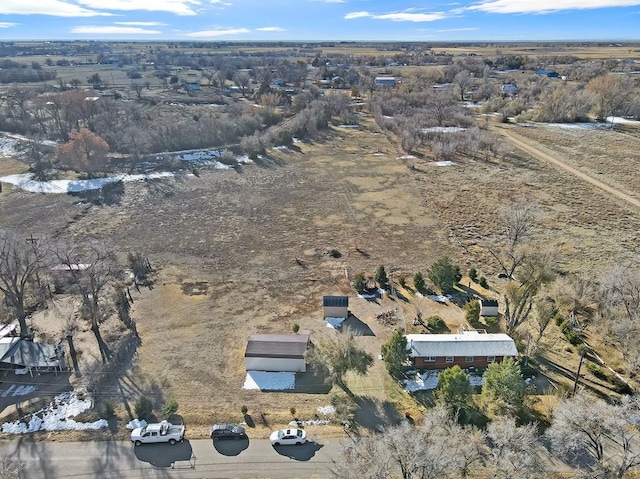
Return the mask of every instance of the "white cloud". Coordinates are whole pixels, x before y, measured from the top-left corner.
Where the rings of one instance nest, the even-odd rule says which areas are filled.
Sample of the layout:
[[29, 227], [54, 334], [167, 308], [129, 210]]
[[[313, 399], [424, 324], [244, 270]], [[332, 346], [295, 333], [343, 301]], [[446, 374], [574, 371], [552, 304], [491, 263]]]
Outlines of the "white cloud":
[[19, 25], [18, 23], [4, 22], [0, 22], [0, 28], [9, 28], [14, 27]]
[[604, 8], [621, 7], [630, 7], [640, 5], [640, 0], [536, 0], [535, 2], [530, 0], [486, 0], [465, 9], [493, 13], [507, 14], [520, 13], [538, 13], [542, 14], [565, 10], [574, 10]]
[[71, 33], [87, 34], [128, 35], [154, 35], [162, 33], [160, 30], [151, 30], [135, 27], [109, 26], [94, 26], [88, 25], [86, 26], [76, 26], [71, 29]]
[[263, 27], [259, 28], [256, 28], [257, 31], [270, 32], [279, 32], [286, 31], [286, 29], [281, 27]]
[[69, 3], [63, 0], [2, 0], [0, 3], [0, 15], [8, 14], [21, 15], [45, 15], [63, 17], [79, 17], [108, 16], [112, 15], [111, 13], [95, 11], [84, 8], [76, 4]]
[[138, 26], [162, 26], [166, 25], [166, 23], [156, 22], [151, 21], [149, 22], [115, 22], [113, 23], [117, 25]]
[[126, 11], [140, 10], [145, 11], [161, 11], [171, 13], [178, 15], [195, 15], [198, 13], [191, 7], [201, 5], [200, 0], [107, 0], [76, 0], [81, 4], [90, 8]]
[[348, 13], [343, 17], [348, 20], [358, 18], [369, 18], [381, 20], [416, 22], [428, 22], [440, 20], [446, 18], [446, 14], [442, 12], [426, 13], [417, 13], [410, 11], [382, 14], [373, 14], [366, 11], [362, 11], [358, 12], [354, 12]]
[[183, 35], [188, 37], [203, 38], [208, 38], [226, 36], [232, 36], [250, 33], [250, 30], [245, 28], [223, 28], [219, 29], [216, 29], [186, 33]]
[[362, 11], [358, 12], [353, 12], [347, 13], [344, 17], [344, 19], [348, 19], [346, 20], [358, 18], [372, 17], [373, 15], [366, 11]]

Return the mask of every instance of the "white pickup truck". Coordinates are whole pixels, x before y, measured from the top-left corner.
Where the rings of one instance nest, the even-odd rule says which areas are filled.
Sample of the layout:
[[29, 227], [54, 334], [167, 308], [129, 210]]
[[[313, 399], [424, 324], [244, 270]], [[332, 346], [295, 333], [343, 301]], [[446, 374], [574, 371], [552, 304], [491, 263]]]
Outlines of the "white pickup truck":
[[160, 443], [167, 442], [172, 445], [179, 441], [183, 441], [185, 434], [185, 425], [174, 425], [166, 421], [162, 421], [161, 423], [149, 424], [143, 427], [134, 429], [131, 434], [131, 441], [137, 446], [147, 443]]

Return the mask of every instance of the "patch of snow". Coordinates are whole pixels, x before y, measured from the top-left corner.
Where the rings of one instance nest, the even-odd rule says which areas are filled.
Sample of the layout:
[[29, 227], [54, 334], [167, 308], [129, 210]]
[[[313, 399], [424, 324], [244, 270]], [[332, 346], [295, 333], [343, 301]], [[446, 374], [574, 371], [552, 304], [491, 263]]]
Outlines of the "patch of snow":
[[125, 427], [128, 429], [132, 430], [137, 428], [144, 427], [148, 424], [146, 420], [132, 419]]
[[295, 421], [290, 421], [288, 425], [296, 427], [310, 426], [329, 425], [330, 421], [325, 419], [323, 420], [315, 420]]
[[11, 175], [0, 177], [0, 182], [8, 183], [30, 192], [41, 193], [63, 193], [76, 192], [99, 189], [109, 184], [119, 182], [127, 182], [174, 177], [176, 173], [168, 172], [159, 172], [157, 173], [128, 175], [124, 174], [113, 177], [99, 178], [87, 180], [53, 180], [44, 182], [40, 181], [32, 180], [33, 175], [28, 173]]
[[17, 156], [18, 154], [16, 147], [19, 141], [13, 138], [9, 138], [4, 136], [0, 136], [0, 157], [6, 157]]
[[403, 155], [397, 158], [398, 159], [403, 159], [401, 160], [409, 159], [413, 159], [417, 158], [413, 155]]
[[320, 406], [317, 408], [317, 412], [322, 415], [331, 415], [336, 414], [336, 409], [335, 407], [331, 405], [326, 405], [328, 406]]
[[290, 390], [295, 388], [295, 372], [278, 372], [256, 371], [247, 371], [247, 373], [243, 387], [243, 389], [262, 390], [270, 391], [281, 390]]
[[439, 303], [445, 303], [451, 300], [453, 296], [449, 295], [426, 295], [427, 298]]
[[293, 143], [302, 143], [303, 141], [297, 138], [293, 137], [293, 139], [292, 137]]
[[454, 166], [458, 164], [452, 161], [447, 160], [445, 161], [437, 161], [428, 163], [430, 164], [430, 165], [442, 167], [443, 166]]
[[337, 127], [342, 128], [359, 128], [359, 125], [341, 124], [339, 125], [337, 125]]
[[417, 293], [416, 291], [415, 296], [419, 298], [423, 298], [425, 296], [422, 293], [418, 292]]
[[278, 150], [288, 150], [289, 148], [285, 145], [279, 145], [281, 146], [277, 146], [273, 147], [273, 149]]
[[466, 128], [458, 127], [431, 127], [429, 128], [424, 128], [420, 131], [423, 133], [455, 133], [464, 131], [468, 130]]
[[387, 115], [382, 115], [383, 118], [388, 119], [392, 119], [395, 117]]
[[386, 156], [386, 154], [384, 153], [379, 152], [381, 153], [374, 153], [373, 156]]
[[[433, 370], [422, 373], [415, 373], [415, 378], [402, 381], [404, 389], [408, 392], [412, 392], [424, 390], [433, 390], [437, 388], [438, 382], [438, 375], [443, 371], [437, 370]], [[471, 386], [483, 386], [483, 376], [473, 375], [469, 375], [469, 381]]]
[[483, 102], [477, 102], [469, 101], [465, 101], [464, 103], [463, 101], [463, 106], [467, 108], [480, 107], [483, 105]]
[[357, 297], [362, 299], [369, 300], [373, 299], [377, 299], [377, 295], [373, 294], [358, 294]]
[[607, 117], [606, 121], [610, 123], [621, 124], [631, 124], [640, 125], [640, 121], [627, 119], [622, 117]]
[[586, 130], [595, 129], [600, 129], [607, 128], [609, 125], [602, 123], [597, 123], [580, 122], [576, 123], [546, 123], [542, 125], [552, 128], [565, 129], [588, 129]]
[[330, 317], [326, 317], [328, 318], [325, 318], [327, 323], [327, 327], [335, 329], [340, 329], [342, 326], [342, 324], [345, 320], [345, 318]]
[[74, 417], [92, 407], [92, 401], [88, 398], [82, 400], [78, 398], [75, 392], [61, 394], [55, 397], [53, 402], [47, 407], [28, 415], [28, 423], [20, 420], [4, 423], [1, 428], [3, 433], [12, 434], [20, 434], [31, 433], [43, 430], [49, 431], [72, 430], [95, 430], [104, 428], [108, 426], [107, 421], [103, 419], [89, 423], [78, 422], [70, 418]]

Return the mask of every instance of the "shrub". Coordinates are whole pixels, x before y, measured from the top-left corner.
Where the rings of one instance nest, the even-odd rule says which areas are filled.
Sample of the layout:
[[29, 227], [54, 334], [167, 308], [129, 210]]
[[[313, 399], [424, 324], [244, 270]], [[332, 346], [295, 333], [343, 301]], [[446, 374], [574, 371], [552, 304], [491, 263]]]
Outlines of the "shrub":
[[471, 323], [475, 323], [479, 321], [481, 309], [479, 301], [473, 300], [466, 304], [465, 311], [466, 309], [465, 316], [466, 320]]
[[439, 316], [435, 315], [436, 316], [432, 316], [427, 319], [427, 325], [430, 330], [440, 330], [445, 328], [446, 324], [443, 319]]
[[104, 413], [105, 417], [109, 418], [115, 416], [115, 404], [111, 401], [106, 401], [104, 405]]
[[168, 418], [176, 414], [179, 408], [178, 402], [174, 399], [170, 399], [163, 407], [163, 416], [167, 418]]
[[579, 333], [567, 322], [563, 321], [560, 327], [562, 332], [569, 343], [573, 345], [573, 346], [577, 346], [583, 343], [583, 341]]
[[294, 323], [292, 328], [293, 332], [297, 334], [300, 329], [300, 327], [298, 323]]
[[386, 288], [388, 284], [388, 277], [386, 273], [386, 271], [383, 265], [380, 265], [376, 272], [374, 280], [379, 284], [380, 288]]
[[415, 273], [413, 280], [415, 290], [420, 292], [424, 291], [425, 287], [425, 282], [423, 274], [420, 272]]
[[471, 268], [468, 273], [469, 278], [474, 282], [476, 282], [477, 278], [477, 272], [475, 268]]
[[149, 398], [145, 397], [141, 397], [134, 405], [134, 411], [138, 419], [145, 419], [145, 420], [149, 419], [152, 414], [153, 410], [153, 403]]
[[406, 288], [406, 278], [405, 276], [401, 276], [398, 280], [398, 283], [402, 288]]
[[296, 409], [295, 407], [291, 407], [289, 410], [291, 414], [291, 415], [295, 417], [296, 413]]
[[358, 291], [364, 291], [366, 287], [366, 283], [367, 281], [364, 273], [360, 272], [355, 275], [353, 281], [353, 287]]
[[555, 315], [554, 320], [556, 325], [560, 327], [564, 321], [564, 318], [561, 313], [559, 313]]
[[489, 287], [487, 280], [484, 276], [481, 276], [478, 282], [478, 284], [482, 287], [486, 289], [490, 288]]
[[241, 413], [244, 415], [246, 415], [248, 411], [248, 409], [246, 405], [243, 405], [241, 408]]

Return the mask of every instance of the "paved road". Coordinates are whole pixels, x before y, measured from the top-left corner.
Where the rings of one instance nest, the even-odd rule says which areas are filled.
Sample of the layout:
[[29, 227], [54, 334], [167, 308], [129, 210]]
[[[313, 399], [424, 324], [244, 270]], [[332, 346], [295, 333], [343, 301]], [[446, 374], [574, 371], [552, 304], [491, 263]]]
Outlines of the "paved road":
[[558, 158], [546, 153], [526, 142], [520, 137], [516, 135], [513, 131], [502, 128], [496, 129], [512, 143], [519, 148], [529, 153], [535, 157], [553, 164], [563, 169], [578, 178], [589, 183], [594, 186], [620, 199], [633, 206], [640, 208], [640, 200], [636, 199], [625, 192], [612, 187], [585, 173], [569, 165]]
[[301, 446], [288, 446], [272, 447], [268, 440], [234, 441], [191, 440], [171, 446], [167, 444], [134, 446], [127, 441], [81, 442], [52, 442], [46, 441], [34, 442], [22, 440], [0, 442], [0, 453], [25, 463], [25, 469], [22, 477], [47, 479], [70, 478], [80, 479], [89, 478], [187, 478], [191, 479], [200, 478], [323, 478], [328, 477], [332, 459], [339, 457], [346, 439], [328, 439], [320, 442], [311, 442]]

